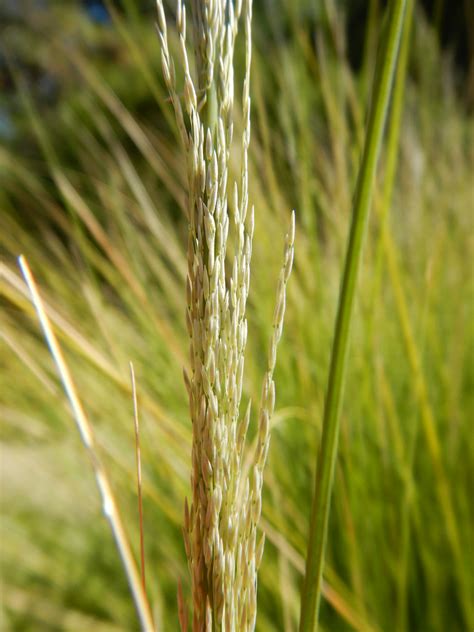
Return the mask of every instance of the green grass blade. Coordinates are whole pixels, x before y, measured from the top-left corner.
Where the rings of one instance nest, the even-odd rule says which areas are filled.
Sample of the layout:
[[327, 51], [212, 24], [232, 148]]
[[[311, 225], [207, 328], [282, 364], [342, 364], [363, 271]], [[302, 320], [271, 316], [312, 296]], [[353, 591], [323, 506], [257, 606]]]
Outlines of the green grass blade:
[[414, 7], [414, 0], [407, 0], [405, 31], [400, 46], [400, 56], [393, 93], [392, 108], [387, 135], [387, 158], [385, 179], [379, 217], [381, 234], [377, 256], [377, 274], [373, 302], [379, 294], [382, 280], [381, 270], [385, 258], [395, 298], [395, 303], [408, 362], [412, 375], [414, 391], [420, 408], [420, 417], [428, 451], [432, 460], [434, 480], [441, 510], [446, 527], [447, 536], [452, 552], [467, 618], [471, 615], [470, 601], [464, 576], [462, 551], [450, 487], [442, 457], [442, 449], [436, 421], [422, 364], [420, 349], [417, 343], [409, 313], [407, 297], [400, 273], [397, 253], [388, 224], [388, 217], [393, 194], [399, 151], [399, 143], [404, 96], [404, 91], [409, 48], [410, 29]]
[[341, 288], [325, 405], [322, 442], [316, 473], [315, 488], [312, 505], [305, 578], [302, 593], [300, 621], [300, 632], [312, 632], [317, 629], [328, 521], [338, 442], [340, 413], [348, 355], [349, 334], [352, 317], [355, 291], [369, 212], [374, 188], [375, 173], [382, 142], [383, 133], [393, 80], [400, 37], [404, 23], [406, 0], [393, 0], [390, 5], [389, 21], [387, 25], [386, 40], [380, 52], [379, 69], [376, 73], [366, 140], [355, 195], [352, 220]]

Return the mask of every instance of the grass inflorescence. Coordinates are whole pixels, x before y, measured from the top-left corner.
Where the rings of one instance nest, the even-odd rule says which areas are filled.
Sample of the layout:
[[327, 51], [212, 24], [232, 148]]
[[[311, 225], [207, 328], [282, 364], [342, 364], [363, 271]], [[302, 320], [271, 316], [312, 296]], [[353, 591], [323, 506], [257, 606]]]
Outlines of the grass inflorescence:
[[[183, 540], [183, 500], [189, 498], [189, 527], [196, 479], [190, 482], [190, 457], [195, 442], [182, 375], [183, 365], [193, 390], [189, 336], [183, 311], [188, 273], [190, 155], [176, 121], [173, 99], [163, 77], [153, 13], [143, 16], [111, 9], [109, 27], [91, 26], [80, 13], [65, 7], [51, 13], [46, 21], [27, 24], [28, 43], [21, 52], [61, 85], [61, 100], [41, 102], [29, 74], [12, 66], [18, 134], [0, 148], [0, 273], [1, 559], [2, 579], [1, 630], [87, 630], [114, 632], [138, 629], [137, 614], [96, 491], [93, 470], [72, 425], [70, 411], [15, 257], [24, 252], [35, 276], [42, 302], [94, 434], [94, 449], [108, 475], [135, 560], [140, 559], [140, 527], [137, 508], [133, 401], [128, 362], [133, 361], [139, 405], [144, 547], [147, 596], [156, 630], [173, 630], [189, 616], [194, 590]], [[351, 352], [343, 402], [320, 607], [320, 630], [365, 632], [464, 629], [472, 627], [471, 481], [474, 446], [470, 423], [473, 406], [473, 289], [466, 267], [472, 256], [472, 177], [474, 125], [457, 91], [456, 73], [419, 5], [414, 5], [412, 35], [404, 38], [405, 78], [397, 79], [367, 232], [353, 314]], [[243, 450], [241, 486], [261, 499], [249, 542], [266, 542], [258, 576], [257, 630], [294, 632], [298, 627], [316, 454], [321, 443], [324, 402], [338, 296], [356, 180], [361, 161], [371, 84], [383, 17], [379, 1], [372, 1], [360, 65], [355, 71], [348, 60], [344, 14], [336, 3], [282, 3], [270, 15], [264, 2], [253, 5], [251, 81], [246, 94], [243, 82], [247, 69], [245, 3], [234, 50], [233, 142], [226, 141], [229, 220], [224, 287], [231, 288], [234, 259], [240, 276], [253, 206], [252, 264], [245, 316], [248, 329], [238, 422], [244, 418], [248, 401], [273, 407], [273, 378], [278, 389], [273, 415], [251, 414]], [[219, 146], [219, 94], [196, 66], [192, 47], [186, 46], [200, 124], [193, 128], [187, 112], [182, 42], [170, 11], [166, 22], [169, 60], [175, 60], [176, 93], [182, 108], [185, 135], [193, 131], [208, 172]], [[296, 208], [296, 260], [285, 298], [285, 332], [278, 343], [278, 362], [274, 365], [272, 340], [280, 337], [274, 296], [282, 264], [281, 253], [291, 208]], [[5, 30], [5, 45], [13, 50], [22, 34], [20, 22]], [[207, 129], [202, 135], [200, 125], [211, 129], [210, 161], [206, 153]], [[264, 483], [258, 471], [259, 456], [266, 456]], [[243, 191], [248, 192], [248, 212], [242, 213]], [[252, 141], [247, 143], [248, 113], [252, 122]], [[216, 531], [227, 547], [229, 534]], [[244, 159], [248, 180], [241, 186]], [[217, 182], [224, 173], [217, 159]]]

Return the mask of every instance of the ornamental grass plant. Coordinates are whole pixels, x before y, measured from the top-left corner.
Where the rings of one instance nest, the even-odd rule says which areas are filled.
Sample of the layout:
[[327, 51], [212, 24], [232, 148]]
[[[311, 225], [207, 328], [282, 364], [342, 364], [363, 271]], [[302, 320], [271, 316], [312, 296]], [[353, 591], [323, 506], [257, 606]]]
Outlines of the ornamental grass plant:
[[[155, 630], [189, 629], [232, 619], [236, 629], [294, 632], [298, 627], [309, 530], [309, 506], [323, 429], [324, 403], [338, 297], [355, 186], [363, 151], [372, 84], [384, 13], [377, 1], [371, 1], [358, 68], [349, 62], [344, 10], [329, 2], [279, 3], [278, 11], [254, 2], [250, 82], [250, 6], [236, 3], [234, 14], [211, 23], [212, 38], [193, 49], [203, 25], [187, 13], [187, 36], [183, 47], [185, 12], [166, 6], [158, 15], [158, 40], [151, 26], [156, 14], [110, 8], [110, 26], [91, 25], [78, 10], [57, 4], [43, 21], [25, 15], [28, 46], [39, 66], [60, 79], [61, 99], [51, 105], [40, 100], [27, 73], [13, 66], [19, 133], [0, 148], [1, 340], [0, 360], [1, 474], [0, 566], [2, 579], [0, 630], [93, 630], [111, 632], [138, 630], [140, 623], [96, 490], [93, 470], [71, 422], [71, 413], [15, 257], [24, 253], [93, 434], [95, 455], [107, 474], [134, 560], [141, 556], [136, 490], [134, 411], [128, 362], [134, 361], [140, 426], [146, 595]], [[474, 126], [456, 87], [456, 72], [421, 7], [414, 5], [412, 33], [405, 43], [406, 79], [397, 79], [374, 195], [352, 318], [352, 340], [340, 428], [319, 613], [319, 631], [462, 630], [472, 627], [471, 481], [474, 444], [469, 422], [472, 409], [473, 300], [465, 261], [472, 259], [472, 175]], [[5, 31], [5, 45], [13, 51], [22, 34], [20, 22]], [[296, 209], [295, 266], [285, 288], [293, 244], [292, 207]], [[256, 574], [264, 539], [255, 612]], [[230, 475], [237, 459], [242, 467], [237, 477]], [[196, 403], [204, 401], [207, 427]]]

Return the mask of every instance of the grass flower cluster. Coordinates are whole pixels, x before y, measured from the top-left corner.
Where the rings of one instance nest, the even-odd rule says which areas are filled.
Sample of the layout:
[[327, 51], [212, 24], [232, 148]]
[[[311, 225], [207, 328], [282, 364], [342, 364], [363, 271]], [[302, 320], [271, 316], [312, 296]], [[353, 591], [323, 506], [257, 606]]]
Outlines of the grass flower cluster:
[[[295, 225], [294, 215], [286, 238], [283, 266], [279, 280], [267, 371], [264, 379], [258, 422], [258, 443], [251, 475], [244, 470], [244, 445], [251, 414], [250, 401], [243, 415], [241, 409], [247, 329], [246, 309], [250, 280], [250, 268], [254, 227], [254, 207], [249, 208], [248, 175], [248, 153], [250, 138], [250, 78], [252, 0], [234, 4], [225, 0], [192, 1], [192, 14], [196, 76], [193, 80], [187, 50], [186, 9], [180, 0], [177, 6], [177, 25], [184, 78], [184, 112], [176, 82], [174, 63], [169, 51], [166, 20], [162, 3], [158, 0], [158, 7], [163, 73], [173, 106], [187, 164], [188, 193], [187, 210], [189, 225], [186, 323], [190, 341], [190, 373], [184, 372], [193, 431], [191, 484], [193, 501], [185, 506], [184, 533], [185, 547], [192, 579], [193, 619], [192, 629], [196, 632], [203, 630], [252, 631], [256, 626], [257, 573], [263, 553], [264, 536], [257, 543], [257, 527], [261, 513], [263, 472], [269, 446], [270, 422], [275, 403], [275, 385], [273, 379], [277, 348], [282, 331], [286, 300], [286, 285], [292, 268]], [[244, 120], [241, 141], [241, 173], [239, 182], [228, 183], [229, 164], [233, 139], [234, 78], [233, 67], [234, 47], [240, 18], [245, 26], [245, 73], [242, 99]], [[231, 256], [228, 246], [230, 229], [235, 233], [235, 248]], [[181, 622], [182, 630], [187, 629], [185, 616]], [[228, 189], [233, 193], [228, 201]]]

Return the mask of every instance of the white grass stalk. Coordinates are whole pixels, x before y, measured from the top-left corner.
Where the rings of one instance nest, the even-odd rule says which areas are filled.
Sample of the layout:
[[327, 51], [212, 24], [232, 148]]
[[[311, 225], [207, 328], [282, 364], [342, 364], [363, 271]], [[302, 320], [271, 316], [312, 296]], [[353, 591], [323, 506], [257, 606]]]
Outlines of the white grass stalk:
[[61, 380], [72, 409], [73, 415], [85, 447], [89, 455], [102, 501], [102, 510], [110, 525], [131, 590], [142, 629], [146, 632], [154, 632], [155, 628], [148, 603], [118, 509], [107, 474], [101, 462], [96, 450], [93, 430], [80, 401], [69, 370], [45, 310], [35, 281], [25, 258], [21, 255], [18, 260], [20, 268], [31, 295], [31, 299], [35, 308], [47, 343], [57, 368]]

